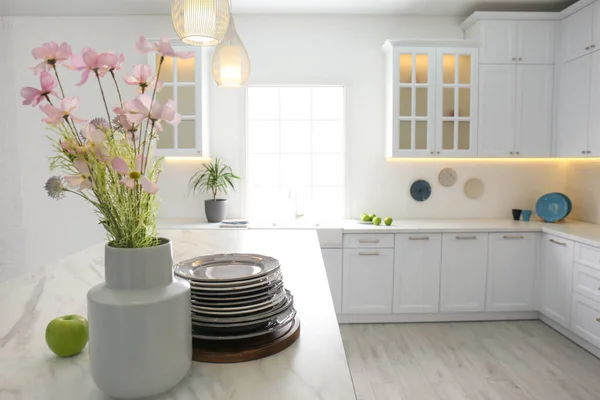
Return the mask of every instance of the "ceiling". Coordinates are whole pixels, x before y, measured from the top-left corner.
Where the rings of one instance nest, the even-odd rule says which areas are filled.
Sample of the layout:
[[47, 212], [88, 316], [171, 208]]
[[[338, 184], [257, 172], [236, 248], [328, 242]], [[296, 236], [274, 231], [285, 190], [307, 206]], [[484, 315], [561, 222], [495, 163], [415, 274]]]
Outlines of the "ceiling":
[[[575, 0], [232, 0], [234, 13], [268, 13], [272, 14], [289, 13], [326, 14], [397, 14], [420, 15], [452, 15], [465, 16], [476, 10], [481, 11], [558, 11], [573, 3]], [[0, 0], [0, 15], [52, 15], [56, 16], [73, 15], [165, 15], [170, 13], [170, 0], [4, 0]]]

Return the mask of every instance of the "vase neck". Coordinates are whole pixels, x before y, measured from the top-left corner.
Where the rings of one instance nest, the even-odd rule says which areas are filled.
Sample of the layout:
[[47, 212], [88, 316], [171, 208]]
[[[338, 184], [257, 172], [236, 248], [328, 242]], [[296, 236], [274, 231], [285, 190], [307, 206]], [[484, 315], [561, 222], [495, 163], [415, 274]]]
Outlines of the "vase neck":
[[115, 248], [108, 245], [105, 246], [105, 274], [106, 288], [114, 290], [141, 290], [157, 288], [167, 286], [172, 283], [173, 277], [172, 265], [173, 267], [172, 247], [171, 242], [166, 239], [161, 239], [161, 245], [145, 248], [135, 248], [131, 249]]

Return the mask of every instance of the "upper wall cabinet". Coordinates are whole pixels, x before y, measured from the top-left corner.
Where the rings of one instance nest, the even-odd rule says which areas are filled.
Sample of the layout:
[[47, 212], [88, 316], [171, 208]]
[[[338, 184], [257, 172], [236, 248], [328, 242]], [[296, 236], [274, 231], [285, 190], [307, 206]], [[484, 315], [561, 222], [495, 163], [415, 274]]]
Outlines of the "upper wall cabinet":
[[467, 30], [466, 35], [467, 39], [473, 39], [481, 41], [480, 64], [554, 64], [554, 37], [555, 25], [554, 21], [532, 21], [498, 20], [481, 20]]
[[562, 61], [569, 61], [582, 56], [596, 50], [597, 46], [600, 46], [600, 5], [597, 2], [584, 8], [564, 19], [560, 24]]
[[477, 48], [466, 42], [464, 47], [440, 46], [439, 42], [431, 43], [427, 45], [398, 41], [389, 41], [383, 46], [386, 57], [386, 103], [387, 157], [473, 157], [477, 155], [477, 75], [478, 55]]

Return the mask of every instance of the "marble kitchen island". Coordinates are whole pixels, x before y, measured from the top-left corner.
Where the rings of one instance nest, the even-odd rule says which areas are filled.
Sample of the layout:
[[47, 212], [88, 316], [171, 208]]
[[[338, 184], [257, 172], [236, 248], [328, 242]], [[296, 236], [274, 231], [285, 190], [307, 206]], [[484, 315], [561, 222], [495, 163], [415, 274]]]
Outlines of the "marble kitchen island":
[[[292, 291], [301, 322], [301, 335], [297, 342], [279, 354], [260, 360], [236, 364], [211, 364], [194, 362], [188, 375], [180, 384], [159, 399], [226, 400], [308, 400], [312, 399], [349, 400], [356, 398], [329, 289], [318, 241], [315, 231], [181, 230], [163, 230], [160, 235], [172, 239], [175, 262], [201, 255], [232, 252], [251, 252], [269, 255], [281, 260], [285, 286]], [[91, 380], [87, 348], [79, 355], [69, 358], [57, 358], [46, 346], [44, 336], [46, 324], [55, 317], [68, 314], [86, 315], [86, 294], [88, 289], [103, 280], [103, 244], [99, 244], [64, 259], [44, 266], [37, 273], [24, 275], [0, 284], [0, 400], [25, 399], [106, 399]]]

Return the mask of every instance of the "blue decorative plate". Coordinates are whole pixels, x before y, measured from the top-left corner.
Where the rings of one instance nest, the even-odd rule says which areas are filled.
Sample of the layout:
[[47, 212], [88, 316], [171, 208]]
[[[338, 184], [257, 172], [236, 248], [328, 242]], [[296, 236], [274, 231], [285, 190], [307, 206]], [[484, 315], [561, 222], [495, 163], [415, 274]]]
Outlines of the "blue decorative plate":
[[417, 180], [411, 185], [410, 192], [412, 198], [417, 201], [421, 202], [426, 200], [430, 197], [431, 193], [431, 186], [427, 181], [423, 180]]
[[536, 205], [536, 212], [540, 218], [541, 218], [546, 222], [556, 222], [565, 218], [571, 212], [571, 201], [566, 195], [554, 192], [556, 193], [549, 193], [542, 196], [538, 201]]

